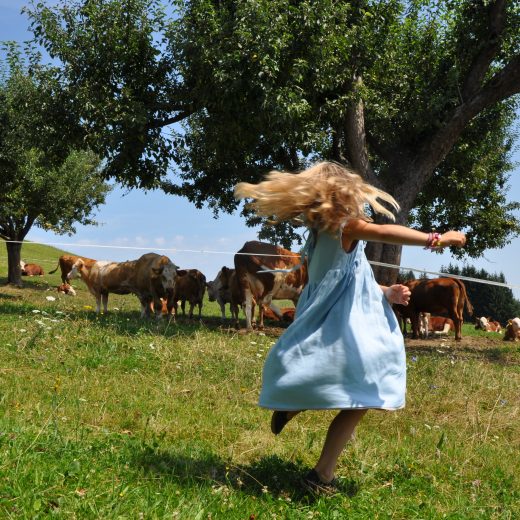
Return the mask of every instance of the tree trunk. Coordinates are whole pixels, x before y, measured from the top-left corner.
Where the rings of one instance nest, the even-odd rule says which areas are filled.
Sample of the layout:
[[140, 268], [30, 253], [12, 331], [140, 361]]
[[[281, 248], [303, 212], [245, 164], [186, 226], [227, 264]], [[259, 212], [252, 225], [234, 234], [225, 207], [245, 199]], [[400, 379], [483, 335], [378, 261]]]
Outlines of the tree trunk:
[[8, 278], [7, 283], [20, 287], [22, 286], [21, 273], [20, 262], [21, 258], [21, 254], [22, 242], [6, 242], [8, 261]]
[[[402, 247], [401, 245], [372, 242], [368, 242], [365, 250], [368, 260], [378, 262], [389, 264], [396, 266], [400, 266], [401, 261]], [[399, 267], [385, 267], [376, 265], [372, 265], [372, 269], [377, 282], [382, 285], [388, 286], [396, 283], [399, 273]], [[406, 210], [402, 210], [396, 216], [396, 224], [402, 225], [406, 225], [407, 217], [409, 212]], [[374, 215], [374, 222], [378, 224], [387, 224], [391, 222], [386, 217], [379, 215]]]
[[[369, 261], [373, 261], [386, 263], [398, 266], [400, 266], [401, 260], [402, 246], [399, 245], [368, 242], [365, 250]], [[372, 269], [377, 282], [382, 285], [389, 286], [396, 283], [399, 272], [399, 268], [392, 268], [375, 265], [372, 265]]]

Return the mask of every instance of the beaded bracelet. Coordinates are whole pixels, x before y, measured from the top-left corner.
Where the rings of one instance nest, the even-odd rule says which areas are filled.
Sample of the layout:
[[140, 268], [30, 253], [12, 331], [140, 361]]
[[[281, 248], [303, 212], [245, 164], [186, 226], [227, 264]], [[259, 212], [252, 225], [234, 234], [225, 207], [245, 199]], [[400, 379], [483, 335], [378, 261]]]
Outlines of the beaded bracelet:
[[430, 232], [428, 236], [427, 242], [425, 247], [424, 248], [424, 249], [428, 249], [432, 251], [435, 250], [440, 249], [442, 248], [442, 244], [440, 240], [441, 235], [437, 232]]

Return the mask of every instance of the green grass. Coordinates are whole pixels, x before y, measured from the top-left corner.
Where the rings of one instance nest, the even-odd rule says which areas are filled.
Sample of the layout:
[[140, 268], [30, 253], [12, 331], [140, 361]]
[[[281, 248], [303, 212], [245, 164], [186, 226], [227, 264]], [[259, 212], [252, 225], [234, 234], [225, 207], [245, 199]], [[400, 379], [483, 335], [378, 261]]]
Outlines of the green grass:
[[[511, 519], [520, 517], [520, 429], [519, 425], [520, 351], [517, 343], [507, 343], [465, 324], [460, 345], [451, 338], [408, 343], [408, 406], [400, 412], [369, 412], [359, 428], [356, 438], [342, 456], [338, 472], [347, 486], [346, 494], [330, 498], [311, 498], [301, 491], [298, 478], [317, 459], [332, 412], [305, 412], [290, 422], [278, 438], [269, 432], [269, 412], [256, 407], [264, 359], [277, 334], [244, 334], [227, 326], [219, 327], [219, 309], [206, 301], [202, 323], [179, 319], [177, 323], [140, 320], [137, 297], [110, 295], [108, 315], [96, 317], [92, 310], [93, 300], [80, 281], [76, 282], [77, 298], [56, 294], [60, 273], [40, 278], [24, 279], [25, 288], [0, 287], [0, 518], [66, 518], [297, 519], [390, 518]], [[24, 245], [22, 257], [42, 264], [46, 271], [54, 268], [60, 251], [38, 245]], [[5, 282], [5, 261], [0, 259], [0, 283]]]

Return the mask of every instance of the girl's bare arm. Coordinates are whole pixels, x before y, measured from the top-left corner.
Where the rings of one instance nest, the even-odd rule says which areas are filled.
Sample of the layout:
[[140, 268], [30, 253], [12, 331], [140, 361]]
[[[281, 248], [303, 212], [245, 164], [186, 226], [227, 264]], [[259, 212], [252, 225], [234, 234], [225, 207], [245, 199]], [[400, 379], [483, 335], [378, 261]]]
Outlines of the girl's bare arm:
[[[426, 246], [429, 238], [429, 234], [400, 225], [390, 224], [377, 224], [366, 222], [362, 220], [350, 220], [344, 228], [342, 238], [343, 248], [348, 251], [353, 241], [358, 240], [362, 240], [387, 243], [391, 244], [410, 245]], [[465, 234], [457, 231], [449, 231], [440, 236], [440, 247], [450, 246], [463, 247], [466, 242]]]

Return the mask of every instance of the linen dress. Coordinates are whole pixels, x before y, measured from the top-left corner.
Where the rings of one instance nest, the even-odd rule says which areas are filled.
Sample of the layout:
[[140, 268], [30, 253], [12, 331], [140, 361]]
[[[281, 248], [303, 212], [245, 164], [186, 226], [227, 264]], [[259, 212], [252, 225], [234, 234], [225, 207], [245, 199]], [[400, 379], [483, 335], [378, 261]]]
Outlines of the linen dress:
[[359, 241], [349, 254], [343, 250], [340, 237], [321, 231], [312, 241], [308, 251], [309, 265], [309, 281], [301, 295], [297, 306], [295, 319], [268, 354], [264, 367], [259, 406], [274, 410], [292, 411], [308, 409], [365, 409], [369, 408], [392, 409], [402, 408], [405, 404], [406, 368], [404, 341], [394, 312], [376, 281], [364, 252], [365, 242]]

